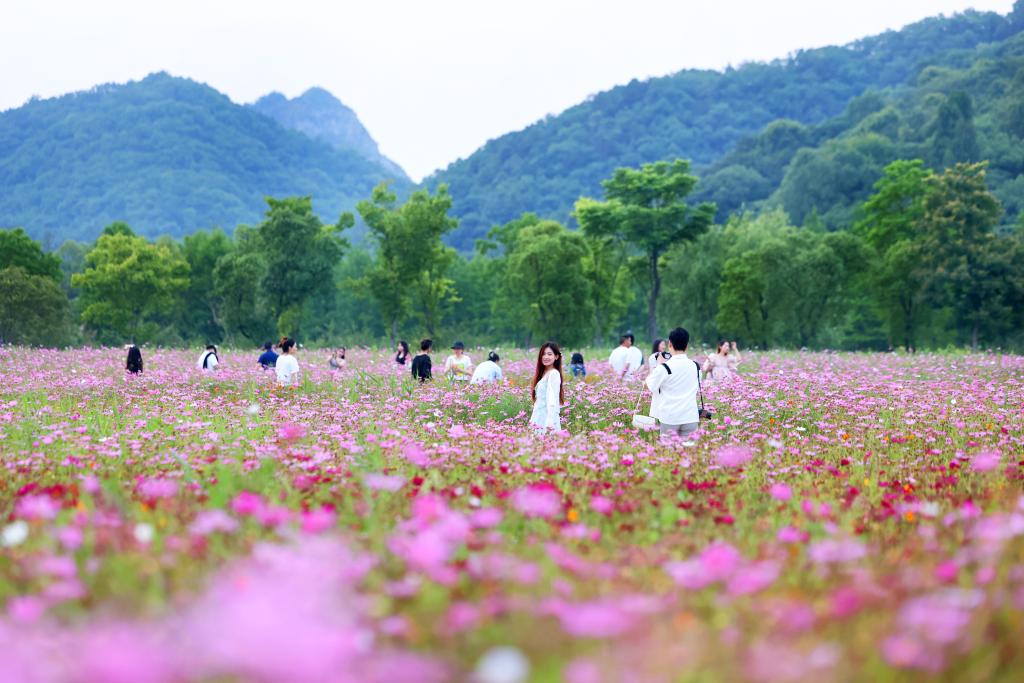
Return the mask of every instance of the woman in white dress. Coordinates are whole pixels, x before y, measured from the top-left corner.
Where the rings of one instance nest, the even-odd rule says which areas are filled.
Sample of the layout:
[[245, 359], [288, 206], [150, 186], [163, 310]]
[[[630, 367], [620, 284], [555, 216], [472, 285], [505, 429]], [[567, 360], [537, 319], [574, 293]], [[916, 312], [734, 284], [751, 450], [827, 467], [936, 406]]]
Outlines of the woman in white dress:
[[286, 337], [280, 344], [281, 353], [278, 358], [274, 368], [276, 373], [277, 381], [280, 386], [293, 386], [298, 383], [299, 367], [295, 353], [295, 340]]
[[561, 431], [559, 410], [564, 401], [562, 370], [561, 372], [562, 356], [558, 345], [553, 342], [547, 342], [540, 347], [534, 376], [531, 386], [531, 395], [534, 405], [530, 421], [530, 425], [542, 430]]

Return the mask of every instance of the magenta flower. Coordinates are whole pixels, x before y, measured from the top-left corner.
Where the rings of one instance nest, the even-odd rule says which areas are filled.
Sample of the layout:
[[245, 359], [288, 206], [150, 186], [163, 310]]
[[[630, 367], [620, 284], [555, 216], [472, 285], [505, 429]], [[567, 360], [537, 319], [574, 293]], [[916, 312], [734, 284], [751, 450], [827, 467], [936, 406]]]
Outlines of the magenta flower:
[[399, 476], [372, 473], [364, 476], [363, 480], [366, 487], [372, 490], [380, 490], [390, 492], [395, 492], [401, 489], [407, 480], [403, 477]]
[[999, 466], [1002, 457], [1000, 452], [995, 450], [987, 450], [979, 453], [972, 458], [970, 462], [971, 469], [976, 472], [988, 472], [994, 470]]
[[741, 446], [727, 446], [718, 449], [715, 454], [715, 462], [720, 466], [729, 468], [740, 467], [748, 463], [753, 457], [754, 453], [752, 449]]
[[562, 497], [560, 492], [549, 484], [540, 483], [526, 486], [516, 490], [511, 497], [512, 505], [526, 517], [551, 519], [559, 515], [562, 509]]
[[787, 485], [783, 483], [775, 483], [770, 487], [769, 492], [772, 498], [782, 502], [788, 502], [792, 497], [792, 489]]
[[55, 518], [60, 509], [60, 505], [48, 496], [40, 495], [28, 495], [18, 499], [15, 508], [15, 516], [25, 519], [29, 519], [50, 520]]

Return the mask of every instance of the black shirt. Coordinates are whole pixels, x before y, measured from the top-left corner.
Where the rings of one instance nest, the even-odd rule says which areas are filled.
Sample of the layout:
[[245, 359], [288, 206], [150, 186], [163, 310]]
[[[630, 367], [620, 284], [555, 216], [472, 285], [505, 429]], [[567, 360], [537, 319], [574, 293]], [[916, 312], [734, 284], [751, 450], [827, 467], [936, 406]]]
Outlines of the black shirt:
[[413, 379], [418, 379], [423, 382], [432, 378], [432, 363], [429, 355], [423, 354], [414, 357], [411, 366], [411, 371]]
[[405, 365], [409, 354], [402, 352], [397, 353], [395, 358], [395, 362], [400, 365]]

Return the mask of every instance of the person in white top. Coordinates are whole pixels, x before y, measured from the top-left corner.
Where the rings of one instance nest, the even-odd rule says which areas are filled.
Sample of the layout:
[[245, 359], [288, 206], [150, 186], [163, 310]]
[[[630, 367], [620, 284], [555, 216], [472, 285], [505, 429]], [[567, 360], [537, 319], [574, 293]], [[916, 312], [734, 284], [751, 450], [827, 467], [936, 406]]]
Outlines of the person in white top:
[[631, 379], [636, 371], [641, 367], [643, 359], [642, 352], [634, 346], [634, 336], [628, 333], [621, 336], [619, 346], [614, 349], [609, 358], [609, 362], [620, 381], [625, 381]]
[[197, 361], [196, 365], [198, 369], [210, 371], [215, 370], [219, 363], [216, 346], [212, 345], [208, 345]]
[[496, 364], [500, 359], [496, 352], [491, 351], [488, 356], [487, 360], [478, 365], [474, 371], [470, 381], [474, 384], [492, 382], [500, 382], [503, 376], [501, 368]]
[[561, 367], [562, 355], [557, 344], [553, 342], [547, 342], [540, 347], [534, 376], [531, 387], [531, 396], [534, 406], [530, 419], [531, 426], [543, 430], [559, 431], [561, 427], [560, 420], [560, 408], [564, 401], [563, 381]]
[[295, 353], [295, 341], [290, 338], [285, 338], [280, 344], [280, 348], [281, 352], [274, 367], [277, 381], [280, 386], [293, 386], [298, 383], [299, 367]]
[[658, 365], [652, 369], [645, 383], [654, 396], [652, 403], [651, 416], [659, 419], [661, 435], [665, 437], [673, 436], [686, 437], [699, 429], [699, 414], [697, 400], [699, 388], [699, 369], [696, 363], [687, 357], [686, 352], [689, 340], [689, 332], [682, 328], [675, 328], [669, 335], [668, 350], [670, 357], [666, 359], [662, 353], [657, 356]]
[[444, 371], [450, 380], [458, 382], [468, 382], [472, 377], [473, 364], [469, 356], [464, 353], [464, 345], [462, 341], [457, 341], [452, 345], [453, 354], [446, 359], [444, 367]]

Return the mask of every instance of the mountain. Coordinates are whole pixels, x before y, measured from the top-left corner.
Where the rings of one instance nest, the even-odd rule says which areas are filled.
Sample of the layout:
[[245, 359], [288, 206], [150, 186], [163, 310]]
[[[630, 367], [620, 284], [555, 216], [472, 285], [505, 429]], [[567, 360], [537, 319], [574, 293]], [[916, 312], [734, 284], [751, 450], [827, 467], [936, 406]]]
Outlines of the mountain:
[[298, 97], [289, 99], [276, 91], [262, 97], [250, 106], [256, 111], [275, 120], [286, 128], [304, 133], [309, 137], [326, 142], [336, 149], [354, 151], [370, 161], [388, 170], [398, 178], [409, 180], [403, 169], [396, 163], [381, 154], [376, 143], [362, 124], [353, 110], [345, 105], [326, 90], [314, 87], [308, 90]]
[[958, 53], [946, 66], [924, 67], [911, 84], [883, 92], [870, 92], [854, 100], [844, 114], [811, 127], [791, 121], [776, 121], [759, 134], [744, 140], [710, 167], [694, 198], [716, 201], [721, 217], [742, 207], [755, 209], [761, 206], [784, 208], [796, 225], [815, 219], [834, 229], [849, 226], [856, 217], [856, 207], [870, 195], [886, 164], [898, 159], [920, 159], [936, 170], [959, 162], [988, 161], [987, 183], [1004, 207], [1003, 223], [1007, 229], [1024, 216], [1024, 31], [1005, 40]]
[[382, 180], [393, 179], [399, 191], [411, 186], [406, 178], [350, 149], [337, 149], [296, 132], [200, 83], [159, 72], [134, 83], [105, 85], [51, 99], [33, 99], [21, 107], [0, 113], [0, 226], [22, 226], [33, 236], [54, 244], [66, 239], [91, 240], [111, 221], [126, 220], [139, 234], [181, 236], [200, 228], [258, 222], [265, 211], [265, 196], [313, 195], [316, 212], [326, 221], [334, 222], [341, 211], [351, 209]]
[[[743, 140], [778, 120], [787, 120], [803, 126], [817, 125], [843, 113], [853, 99], [870, 90], [881, 90], [909, 83], [928, 65], [955, 65], [963, 53], [983, 44], [1002, 41], [1020, 31], [1021, 0], [1011, 16], [971, 11], [949, 17], [936, 17], [843, 46], [800, 51], [786, 59], [765, 63], [751, 63], [721, 71], [685, 70], [670, 76], [631, 82], [596, 95], [558, 115], [548, 117], [524, 129], [492, 140], [466, 159], [461, 159], [423, 181], [428, 188], [447, 182], [460, 223], [449, 242], [465, 251], [493, 225], [507, 222], [527, 210], [565, 222], [576, 199], [581, 196], [601, 197], [601, 180], [610, 176], [615, 168], [677, 157], [691, 159], [700, 174]], [[772, 191], [771, 185], [750, 175], [729, 180], [762, 184], [761, 190]]]

